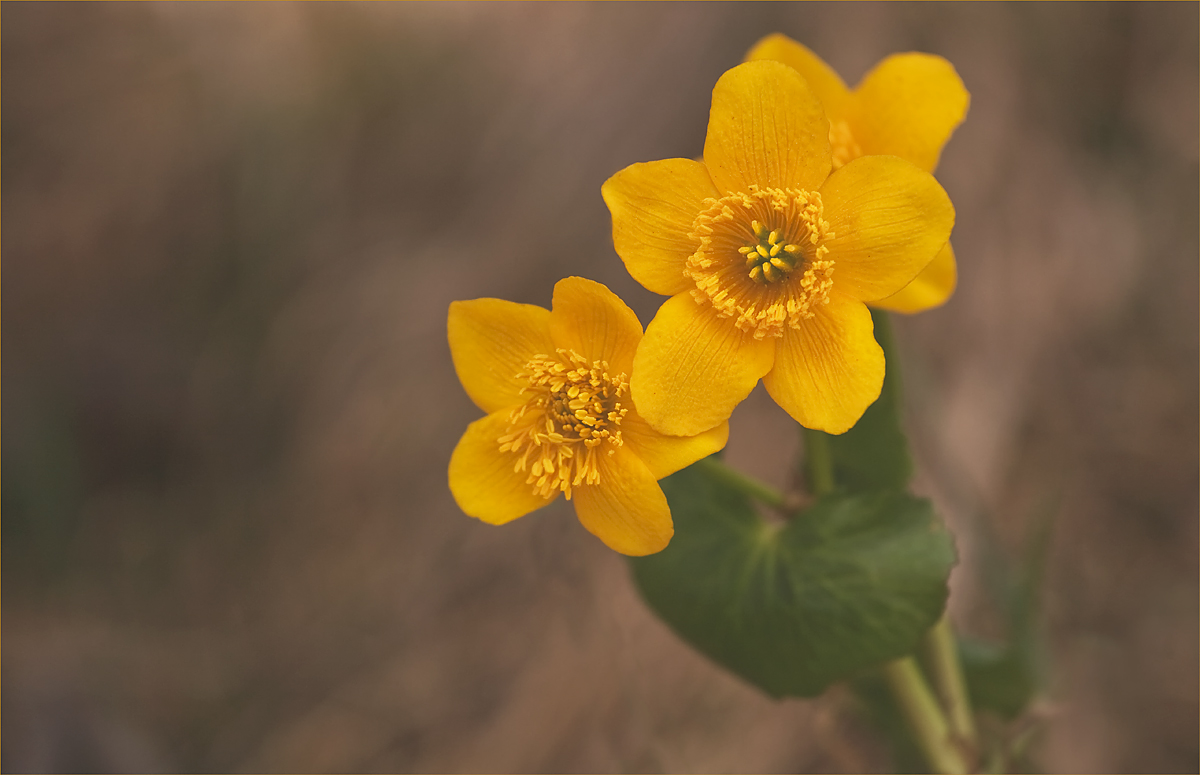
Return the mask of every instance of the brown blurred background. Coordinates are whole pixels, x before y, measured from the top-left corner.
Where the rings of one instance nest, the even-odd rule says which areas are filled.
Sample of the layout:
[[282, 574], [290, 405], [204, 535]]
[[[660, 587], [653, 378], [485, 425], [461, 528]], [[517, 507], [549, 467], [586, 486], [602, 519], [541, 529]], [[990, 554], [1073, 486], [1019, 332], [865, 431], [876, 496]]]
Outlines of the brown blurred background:
[[[630, 162], [700, 154], [712, 85], [760, 36], [781, 30], [820, 52], [851, 84], [889, 52], [923, 49], [951, 59], [973, 95], [969, 117], [946, 148], [938, 175], [956, 203], [960, 288], [945, 308], [898, 322], [920, 481], [956, 530], [966, 563], [955, 572], [952, 611], [967, 633], [1003, 635], [976, 563], [989, 530], [1014, 557], [1047, 508], [1056, 519], [1043, 608], [1051, 676], [1034, 757], [1049, 771], [1198, 771], [1198, 746], [1198, 265], [1198, 5], [799, 4], [29, 5], [3, 5], [3, 768], [8, 771], [872, 771], [889, 765], [838, 691], [814, 701], [773, 702], [696, 656], [641, 606], [622, 560], [585, 532], [562, 502], [501, 529], [459, 513], [444, 482], [448, 454], [478, 412], [456, 382], [444, 334], [448, 302], [490, 295], [548, 306], [555, 281], [575, 273], [609, 284], [648, 322], [660, 300], [631, 281], [613, 252], [599, 184]], [[735, 413], [730, 458], [786, 485], [796, 428], [760, 390]]]

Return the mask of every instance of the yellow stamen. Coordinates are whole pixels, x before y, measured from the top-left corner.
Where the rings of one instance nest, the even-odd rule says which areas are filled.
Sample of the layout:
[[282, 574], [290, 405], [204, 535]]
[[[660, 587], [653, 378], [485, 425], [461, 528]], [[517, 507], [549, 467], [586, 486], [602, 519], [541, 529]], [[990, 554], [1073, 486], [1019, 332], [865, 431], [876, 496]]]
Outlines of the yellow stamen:
[[629, 389], [626, 374], [610, 376], [606, 361], [589, 361], [571, 350], [558, 349], [554, 358], [538, 353], [516, 377], [529, 383], [521, 392], [529, 395], [527, 402], [511, 412], [509, 430], [497, 440], [501, 451], [515, 454], [514, 472], [530, 471], [526, 481], [542, 496], [549, 499], [562, 492], [570, 499], [573, 487], [600, 482], [597, 451], [602, 444], [608, 444], [607, 455], [624, 444], [619, 426], [628, 411], [619, 400]]
[[749, 193], [734, 193], [718, 199], [706, 199], [706, 208], [695, 220], [690, 237], [698, 242], [698, 249], [688, 260], [684, 273], [697, 284], [692, 293], [699, 303], [712, 305], [722, 317], [733, 317], [735, 325], [759, 338], [782, 335], [785, 327], [799, 328], [801, 320], [814, 316], [816, 308], [826, 303], [832, 284], [833, 265], [826, 242], [834, 236], [824, 216], [820, 193], [794, 189], [761, 188], [752, 184]]

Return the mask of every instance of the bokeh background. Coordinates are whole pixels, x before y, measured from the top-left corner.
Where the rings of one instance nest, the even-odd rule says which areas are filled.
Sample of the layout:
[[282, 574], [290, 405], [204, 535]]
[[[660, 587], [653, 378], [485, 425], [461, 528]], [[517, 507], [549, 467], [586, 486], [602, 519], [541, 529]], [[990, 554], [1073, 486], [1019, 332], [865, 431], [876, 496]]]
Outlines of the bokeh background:
[[[444, 334], [448, 302], [488, 295], [548, 306], [554, 282], [575, 273], [609, 284], [648, 322], [660, 300], [631, 281], [613, 252], [599, 184], [628, 163], [701, 153], [712, 84], [761, 36], [780, 30], [816, 49], [852, 84], [889, 52], [920, 49], [950, 58], [973, 96], [969, 117], [946, 148], [937, 174], [956, 203], [960, 288], [944, 308], [898, 322], [919, 482], [957, 532], [964, 563], [953, 576], [952, 612], [965, 633], [1000, 638], [1004, 628], [979, 572], [988, 545], [1017, 558], [1037, 525], [1054, 520], [1041, 612], [1050, 682], [1034, 713], [1044, 726], [1032, 754], [1047, 771], [1198, 771], [1198, 426], [1199, 14], [1197, 4], [165, 4], [4, 4], [2, 36], [3, 366], [3, 755], [5, 771], [876, 771], [890, 765], [842, 691], [811, 701], [771, 701], [692, 653], [641, 605], [623, 561], [584, 531], [562, 503], [498, 529], [463, 516], [446, 490], [446, 460], [465, 426], [479, 415], [456, 382]], [[792, 423], [760, 390], [735, 413], [729, 458], [786, 487], [798, 444]]]

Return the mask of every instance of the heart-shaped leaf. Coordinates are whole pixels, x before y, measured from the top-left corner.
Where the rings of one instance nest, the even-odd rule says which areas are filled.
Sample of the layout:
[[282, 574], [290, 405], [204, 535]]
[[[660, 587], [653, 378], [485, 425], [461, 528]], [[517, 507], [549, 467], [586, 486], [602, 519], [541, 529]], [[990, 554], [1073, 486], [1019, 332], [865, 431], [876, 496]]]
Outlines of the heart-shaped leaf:
[[861, 670], [910, 653], [922, 635], [938, 620], [946, 601], [948, 575], [955, 558], [952, 540], [927, 501], [896, 491], [827, 496], [783, 526], [765, 521], [742, 493], [692, 467], [661, 481], [675, 519], [676, 533], [668, 548], [658, 554], [631, 560], [636, 581], [647, 603], [681, 636], [711, 658], [773, 696], [815, 696], [830, 684]]

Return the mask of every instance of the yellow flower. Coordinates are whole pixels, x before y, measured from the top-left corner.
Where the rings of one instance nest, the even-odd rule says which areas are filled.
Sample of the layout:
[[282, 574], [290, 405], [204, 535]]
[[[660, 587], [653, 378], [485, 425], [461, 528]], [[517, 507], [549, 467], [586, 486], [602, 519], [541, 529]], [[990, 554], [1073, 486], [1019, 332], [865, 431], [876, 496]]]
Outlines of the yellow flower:
[[628, 377], [643, 330], [635, 314], [603, 284], [573, 276], [555, 284], [552, 309], [489, 298], [451, 303], [448, 319], [448, 337], [455, 368], [468, 395], [488, 416], [471, 424], [453, 452], [449, 467], [449, 485], [463, 512], [491, 524], [504, 524], [552, 502], [561, 493], [573, 501], [580, 523], [612, 549], [635, 557], [663, 550], [674, 533], [670, 510], [657, 480], [723, 448], [729, 435], [727, 422], [687, 438], [667, 437], [652, 429], [638, 413], [628, 394]]
[[633, 277], [655, 293], [670, 295], [648, 327], [635, 359], [630, 390], [642, 416], [663, 433], [690, 436], [723, 422], [761, 377], [772, 397], [802, 425], [832, 433], [846, 432], [881, 392], [885, 357], [873, 338], [872, 320], [864, 302], [886, 298], [907, 285], [948, 241], [955, 211], [942, 187], [926, 172], [895, 156], [867, 156], [849, 162], [832, 173], [828, 124], [819, 102], [798, 72], [775, 61], [742, 63], [723, 75], [714, 88], [703, 162], [676, 158], [629, 166], [606, 181], [601, 190], [612, 214], [614, 246]]
[[[747, 54], [746, 61], [771, 60], [782, 62], [800, 72], [823, 105], [830, 123], [830, 139], [834, 169], [861, 155], [894, 155], [908, 160], [930, 173], [934, 171], [944, 144], [966, 115], [970, 97], [953, 66], [941, 57], [919, 53], [894, 54], [877, 64], [852, 93], [835, 71], [809, 49], [778, 32], [759, 41]], [[951, 296], [956, 284], [956, 260], [949, 242], [934, 259], [908, 286], [890, 297], [872, 302], [872, 306], [910, 314], [941, 305]]]

